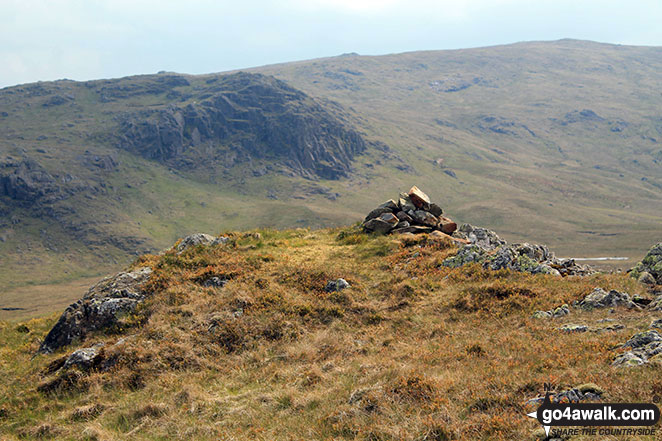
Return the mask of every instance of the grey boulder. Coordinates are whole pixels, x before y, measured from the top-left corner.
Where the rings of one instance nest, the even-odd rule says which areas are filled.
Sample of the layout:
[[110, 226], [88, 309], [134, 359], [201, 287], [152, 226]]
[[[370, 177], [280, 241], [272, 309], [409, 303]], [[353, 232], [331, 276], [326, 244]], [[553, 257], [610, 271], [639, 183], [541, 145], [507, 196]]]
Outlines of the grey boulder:
[[49, 353], [69, 344], [76, 339], [82, 339], [90, 333], [97, 330], [107, 329], [120, 324], [125, 316], [134, 311], [137, 305], [143, 301], [148, 294], [141, 289], [142, 285], [149, 280], [153, 270], [148, 266], [128, 272], [121, 272], [113, 276], [104, 279], [92, 287], [84, 297], [71, 305], [64, 311], [55, 325], [46, 336], [39, 349], [39, 353]]

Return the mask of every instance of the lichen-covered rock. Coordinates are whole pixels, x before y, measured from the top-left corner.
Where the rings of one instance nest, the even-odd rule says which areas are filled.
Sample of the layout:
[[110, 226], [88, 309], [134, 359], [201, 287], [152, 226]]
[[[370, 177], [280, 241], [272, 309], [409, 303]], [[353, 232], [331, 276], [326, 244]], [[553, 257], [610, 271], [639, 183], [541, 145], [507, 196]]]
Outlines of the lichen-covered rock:
[[662, 336], [656, 330], [649, 330], [644, 332], [638, 333], [633, 336], [620, 347], [625, 348], [630, 348], [630, 350], [616, 357], [611, 365], [622, 367], [636, 366], [647, 363], [656, 356], [662, 353]]
[[490, 251], [508, 243], [504, 240], [502, 240], [495, 232], [485, 228], [477, 227], [465, 223], [461, 225], [457, 231], [453, 235], [460, 238], [469, 240], [473, 246], [475, 245], [485, 251]]
[[338, 279], [329, 281], [326, 286], [325, 289], [326, 292], [337, 292], [347, 288], [351, 286], [350, 285], [345, 279], [341, 278]]
[[103, 358], [101, 350], [104, 344], [99, 344], [92, 347], [79, 349], [70, 354], [67, 358], [62, 368], [67, 369], [72, 367], [76, 367], [82, 370], [88, 370], [100, 364]]
[[230, 238], [222, 236], [218, 238], [204, 233], [196, 233], [185, 237], [177, 246], [177, 252], [180, 253], [184, 252], [186, 249], [200, 245], [207, 246], [217, 245], [221, 244], [225, 244], [229, 242]]
[[39, 352], [48, 353], [67, 345], [76, 339], [82, 339], [91, 332], [109, 328], [120, 324], [124, 316], [133, 311], [139, 303], [143, 301], [148, 293], [143, 292], [141, 287], [150, 277], [152, 273], [151, 268], [145, 267], [128, 272], [122, 272], [104, 279], [92, 287], [84, 297], [68, 307], [48, 334], [39, 348]]
[[509, 245], [494, 232], [486, 229], [477, 227], [464, 223], [452, 236], [456, 238], [468, 240], [470, 243], [461, 248], [456, 255], [445, 260], [441, 265], [454, 268], [470, 263], [480, 263], [484, 268], [494, 270], [507, 269], [535, 274], [568, 275], [587, 275], [595, 272], [587, 266], [579, 266], [572, 260], [558, 260], [546, 246], [526, 243]]
[[559, 328], [560, 331], [571, 333], [576, 333], [587, 332], [589, 328], [585, 325], [579, 324], [566, 324]]
[[628, 347], [635, 349], [643, 347], [653, 342], [662, 341], [662, 337], [657, 331], [653, 330], [649, 330], [636, 334], [621, 346], [625, 348]]
[[657, 284], [662, 286], [662, 241], [652, 247], [641, 261], [630, 271], [630, 276], [635, 278], [644, 283], [653, 285]]
[[537, 311], [533, 314], [533, 318], [558, 318], [570, 314], [570, 310], [568, 304], [564, 304], [560, 306], [548, 311]]
[[579, 302], [579, 306], [584, 309], [591, 309], [611, 307], [620, 306], [624, 306], [630, 308], [635, 308], [639, 307], [635, 303], [631, 301], [630, 296], [626, 293], [619, 292], [615, 290], [612, 290], [608, 292], [600, 288], [595, 288], [592, 292]]

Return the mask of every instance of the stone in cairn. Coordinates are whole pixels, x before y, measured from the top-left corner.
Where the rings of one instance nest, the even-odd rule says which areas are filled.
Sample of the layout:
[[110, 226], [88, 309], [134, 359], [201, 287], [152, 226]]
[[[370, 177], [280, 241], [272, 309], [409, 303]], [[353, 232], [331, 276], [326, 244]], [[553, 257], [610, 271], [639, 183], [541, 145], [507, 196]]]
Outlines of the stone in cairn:
[[452, 234], [457, 228], [456, 223], [444, 216], [442, 208], [438, 205], [431, 202], [429, 197], [417, 187], [413, 186], [408, 193], [401, 193], [397, 201], [390, 200], [380, 205], [369, 213], [364, 220], [362, 225], [366, 232], [373, 232], [381, 234], [396, 233], [429, 233], [433, 231], [439, 231], [448, 235]]

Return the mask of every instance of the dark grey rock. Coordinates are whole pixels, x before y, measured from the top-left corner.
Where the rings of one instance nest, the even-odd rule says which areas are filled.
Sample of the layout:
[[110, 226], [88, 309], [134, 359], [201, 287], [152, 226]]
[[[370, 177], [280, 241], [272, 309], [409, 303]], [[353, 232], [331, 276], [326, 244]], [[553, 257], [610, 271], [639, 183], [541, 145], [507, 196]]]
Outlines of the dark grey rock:
[[372, 232], [381, 234], [385, 234], [389, 232], [393, 229], [395, 225], [379, 218], [374, 218], [364, 223], [363, 226], [364, 230], [368, 232]]
[[136, 306], [149, 294], [142, 291], [141, 287], [150, 277], [152, 272], [151, 268], [145, 267], [129, 272], [122, 272], [104, 279], [92, 287], [84, 297], [68, 307], [45, 338], [38, 351], [42, 353], [48, 353], [67, 345], [76, 339], [81, 339], [94, 331], [106, 329], [119, 325], [125, 315], [135, 310]]
[[227, 284], [228, 280], [217, 277], [211, 277], [203, 282], [203, 286], [206, 287], [223, 287]]
[[416, 223], [427, 226], [432, 227], [436, 227], [439, 223], [439, 219], [428, 211], [420, 210], [414, 210], [412, 217]]
[[392, 213], [392, 211], [390, 208], [382, 207], [378, 207], [374, 209], [364, 218], [364, 223], [369, 221], [369, 220], [377, 218], [383, 214], [388, 213]]
[[442, 208], [438, 205], [434, 203], [432, 203], [429, 205], [429, 209], [428, 211], [436, 217], [442, 216], [443, 212]]
[[403, 211], [398, 211], [396, 214], [396, 218], [397, 216], [400, 221], [405, 221], [410, 223], [413, 222], [413, 218]]

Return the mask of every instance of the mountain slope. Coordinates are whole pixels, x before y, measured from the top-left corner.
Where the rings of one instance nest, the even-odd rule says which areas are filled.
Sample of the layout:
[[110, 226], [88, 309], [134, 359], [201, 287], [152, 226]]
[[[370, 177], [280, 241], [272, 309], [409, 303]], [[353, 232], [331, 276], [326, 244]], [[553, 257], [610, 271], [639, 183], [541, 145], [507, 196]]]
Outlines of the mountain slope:
[[55, 281], [106, 272], [127, 261], [131, 253], [157, 249], [194, 230], [217, 231], [254, 227], [327, 226], [359, 221], [375, 202], [416, 184], [441, 203], [454, 220], [490, 226], [512, 241], [525, 239], [548, 244], [561, 256], [604, 255], [638, 257], [662, 235], [662, 120], [659, 115], [662, 102], [662, 49], [562, 40], [463, 50], [419, 52], [375, 57], [349, 55], [251, 69], [253, 76], [244, 73], [191, 76], [166, 73], [80, 83], [64, 81], [19, 86], [0, 90], [0, 194], [0, 287]]
[[[0, 90], [2, 143], [0, 159], [0, 211], [3, 215], [0, 231], [2, 254], [0, 286], [74, 277], [85, 273], [104, 271], [126, 260], [132, 254], [157, 249], [192, 228], [218, 229], [251, 225], [287, 226], [304, 217], [319, 226], [335, 222], [333, 216], [309, 214], [310, 209], [300, 202], [297, 208], [277, 200], [282, 193], [304, 198], [311, 194], [330, 199], [337, 197], [329, 188], [314, 183], [321, 178], [336, 180], [350, 174], [354, 157], [371, 145], [354, 128], [340, 105], [310, 97], [277, 79], [258, 74], [241, 73], [204, 79], [167, 74], [81, 83], [66, 81], [21, 86]], [[16, 277], [25, 266], [35, 268], [28, 280]]]

